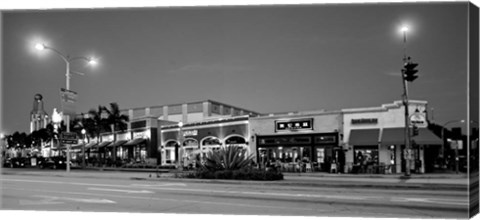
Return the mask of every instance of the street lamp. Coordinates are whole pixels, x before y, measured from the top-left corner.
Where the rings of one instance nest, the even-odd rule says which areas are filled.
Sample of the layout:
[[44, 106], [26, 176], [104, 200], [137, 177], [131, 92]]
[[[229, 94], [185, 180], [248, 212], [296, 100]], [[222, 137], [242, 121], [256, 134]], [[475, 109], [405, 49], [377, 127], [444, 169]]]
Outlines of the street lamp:
[[86, 130], [83, 128], [81, 131], [81, 132], [83, 136], [84, 142], [83, 140], [82, 151], [82, 169], [85, 169], [85, 144], [86, 134]]
[[[462, 119], [463, 120], [454, 120], [446, 122], [442, 127], [441, 133], [442, 141], [442, 147], [441, 151], [444, 157], [444, 162], [445, 160], [445, 141], [444, 134], [445, 128], [448, 124], [455, 123], [463, 123], [466, 121]], [[458, 149], [458, 145], [456, 145], [455, 152], [455, 165], [456, 173], [458, 174], [459, 167]]]
[[[83, 57], [72, 57], [63, 55], [63, 54], [54, 48], [47, 46], [46, 45], [41, 43], [37, 43], [34, 47], [38, 50], [50, 50], [62, 58], [66, 65], [66, 90], [70, 91], [70, 79], [71, 73], [74, 73], [80, 75], [85, 75], [84, 73], [72, 71], [70, 69], [70, 63], [75, 60], [82, 60], [86, 61], [90, 64], [92, 65], [96, 64], [96, 63], [95, 59], [91, 58]], [[70, 172], [70, 146], [71, 145], [67, 144], [67, 172]], [[66, 126], [67, 128], [66, 132], [70, 132], [70, 119], [69, 114], [65, 115], [66, 121]]]

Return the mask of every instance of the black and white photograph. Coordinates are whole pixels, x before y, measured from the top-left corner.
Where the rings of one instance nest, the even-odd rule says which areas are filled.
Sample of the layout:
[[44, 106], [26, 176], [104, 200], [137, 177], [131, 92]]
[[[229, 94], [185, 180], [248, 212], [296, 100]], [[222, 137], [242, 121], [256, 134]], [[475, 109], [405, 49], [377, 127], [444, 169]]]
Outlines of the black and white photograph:
[[118, 5], [65, 4], [58, 6], [44, 6], [38, 2], [23, 6], [0, 7], [0, 95], [0, 214], [2, 219], [105, 218], [296, 219], [469, 219], [478, 215], [479, 207], [479, 17], [478, 2], [465, 1], [287, 2], [228, 2], [185, 3], [125, 5], [120, 0]]

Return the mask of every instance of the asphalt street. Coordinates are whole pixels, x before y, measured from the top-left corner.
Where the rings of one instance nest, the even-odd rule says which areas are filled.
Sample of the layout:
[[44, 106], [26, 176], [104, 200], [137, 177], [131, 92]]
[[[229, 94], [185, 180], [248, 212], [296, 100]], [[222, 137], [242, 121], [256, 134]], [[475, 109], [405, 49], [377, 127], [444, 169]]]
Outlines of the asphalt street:
[[[170, 179], [155, 178], [154, 182], [147, 178], [95, 178], [92, 172], [90, 177], [78, 175], [29, 175], [11, 173], [1, 176], [2, 210], [25, 210], [113, 212], [156, 213], [254, 215], [285, 216], [373, 217], [400, 218], [467, 218], [468, 206], [468, 191], [455, 189], [415, 188], [375, 188], [313, 185], [279, 184], [275, 182], [266, 182], [258, 183], [250, 181], [246, 184], [227, 183], [219, 181], [184, 181], [180, 179]], [[107, 172], [103, 175], [115, 175]]]

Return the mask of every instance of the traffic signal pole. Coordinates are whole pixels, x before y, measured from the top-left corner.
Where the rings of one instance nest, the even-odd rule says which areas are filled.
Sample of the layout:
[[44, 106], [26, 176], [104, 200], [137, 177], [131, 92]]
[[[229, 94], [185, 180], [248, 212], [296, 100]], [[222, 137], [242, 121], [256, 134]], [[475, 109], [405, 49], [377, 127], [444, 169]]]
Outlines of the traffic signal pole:
[[410, 176], [410, 143], [409, 122], [409, 113], [408, 104], [409, 106], [408, 97], [408, 92], [407, 85], [405, 77], [404, 69], [402, 69], [402, 80], [404, 92], [403, 97], [403, 101], [405, 109], [404, 114], [405, 112], [404, 140], [405, 149], [404, 153], [405, 163], [405, 176]]

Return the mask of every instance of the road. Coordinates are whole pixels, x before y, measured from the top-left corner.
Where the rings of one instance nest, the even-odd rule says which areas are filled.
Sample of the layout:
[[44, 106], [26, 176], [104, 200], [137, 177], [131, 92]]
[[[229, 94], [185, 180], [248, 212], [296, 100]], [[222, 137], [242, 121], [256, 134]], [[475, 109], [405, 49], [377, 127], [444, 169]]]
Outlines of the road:
[[302, 216], [352, 217], [417, 218], [467, 218], [468, 197], [466, 192], [457, 190], [399, 189], [391, 189], [296, 186], [289, 185], [208, 183], [185, 181], [137, 180], [44, 176], [5, 175], [1, 176], [2, 210], [27, 210], [109, 212], [166, 213], [247, 215]]

